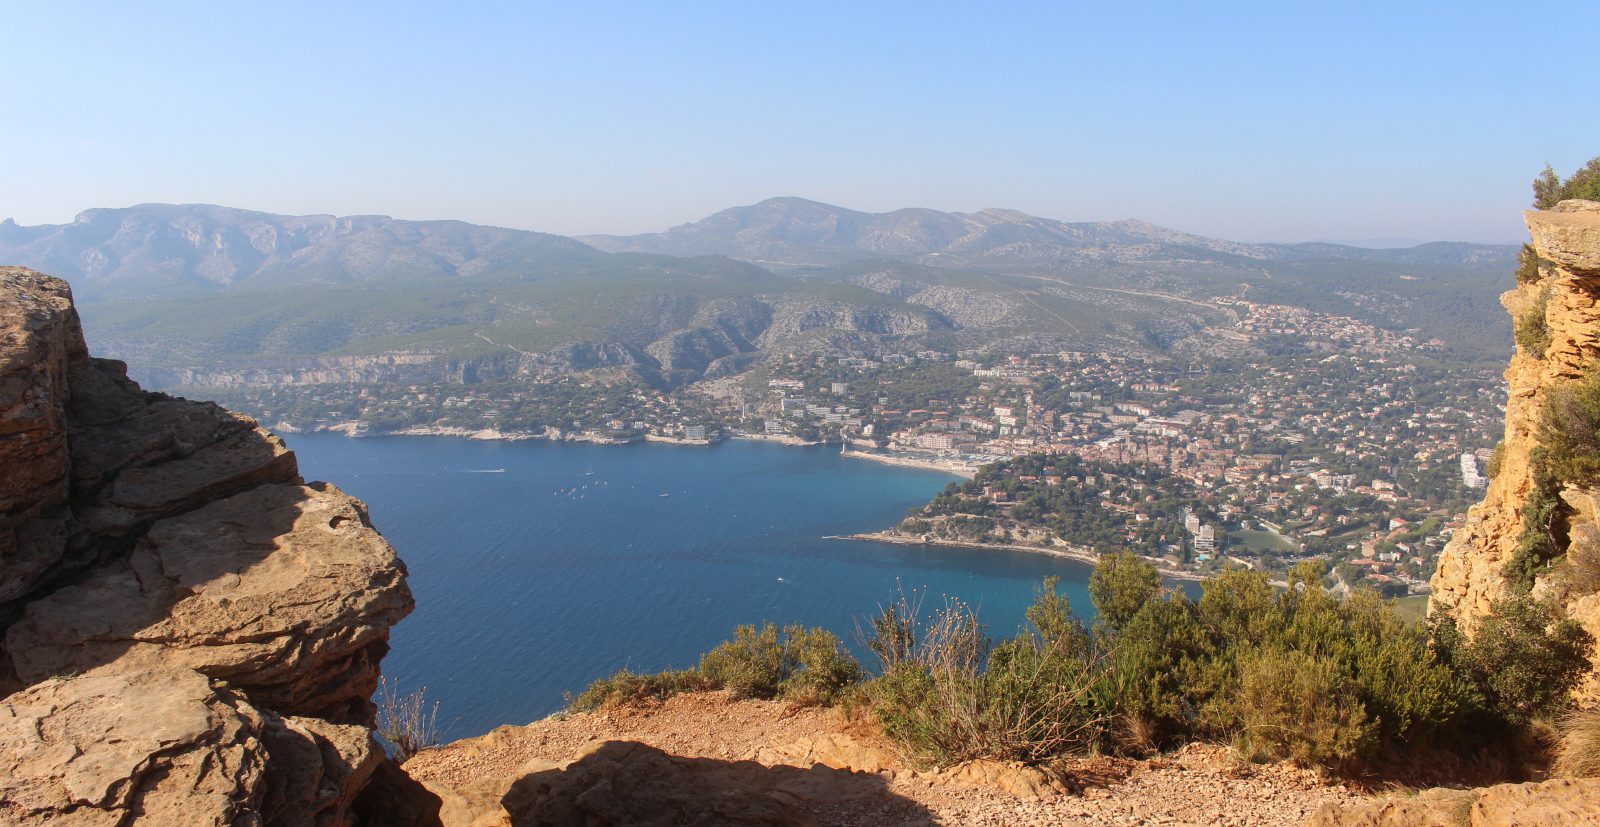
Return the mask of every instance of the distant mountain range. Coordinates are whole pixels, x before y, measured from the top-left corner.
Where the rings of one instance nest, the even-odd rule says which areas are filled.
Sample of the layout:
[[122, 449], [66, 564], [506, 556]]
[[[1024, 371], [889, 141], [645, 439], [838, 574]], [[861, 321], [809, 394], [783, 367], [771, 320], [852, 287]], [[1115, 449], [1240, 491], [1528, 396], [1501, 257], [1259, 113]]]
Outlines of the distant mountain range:
[[773, 264], [829, 264], [869, 257], [912, 258], [932, 263], [971, 264], [1002, 262], [1033, 262], [1090, 257], [1137, 256], [1165, 246], [1179, 246], [1253, 257], [1267, 257], [1266, 248], [1190, 235], [1137, 220], [1085, 223], [1066, 223], [1005, 209], [988, 209], [969, 214], [912, 208], [885, 213], [865, 213], [794, 197], [782, 197], [724, 210], [700, 221], [675, 227], [661, 233], [626, 236], [594, 235], [578, 239], [607, 252], [641, 252], [679, 256], [720, 255]]
[[286, 216], [207, 205], [145, 204], [127, 208], [85, 210], [71, 224], [24, 227], [9, 219], [0, 223], [0, 261], [20, 263], [70, 280], [78, 290], [98, 295], [102, 287], [163, 293], [342, 284], [376, 281], [435, 281], [459, 278], [522, 275], [544, 268], [599, 258], [593, 248], [567, 237], [451, 221], [402, 221], [383, 216]]
[[666, 385], [745, 369], [770, 351], [804, 349], [868, 354], [928, 347], [947, 349], [993, 345], [1205, 352], [1229, 318], [1212, 300], [1238, 297], [1341, 314], [1443, 341], [1462, 357], [1500, 359], [1509, 348], [1509, 329], [1495, 300], [1514, 266], [1515, 246], [1446, 243], [1380, 250], [1330, 244], [1247, 244], [1200, 237], [1135, 220], [1071, 224], [996, 208], [966, 215], [917, 208], [869, 214], [797, 198], [775, 198], [654, 234], [574, 238], [452, 221], [403, 221], [381, 216], [286, 216], [206, 205], [149, 205], [84, 211], [70, 224], [28, 227], [0, 222], [0, 262], [29, 266], [70, 280], [99, 342], [137, 367], [161, 369], [167, 386], [234, 379], [263, 364], [323, 375], [328, 364], [388, 364], [390, 376], [404, 378], [402, 363], [435, 378], [495, 372], [624, 367]]

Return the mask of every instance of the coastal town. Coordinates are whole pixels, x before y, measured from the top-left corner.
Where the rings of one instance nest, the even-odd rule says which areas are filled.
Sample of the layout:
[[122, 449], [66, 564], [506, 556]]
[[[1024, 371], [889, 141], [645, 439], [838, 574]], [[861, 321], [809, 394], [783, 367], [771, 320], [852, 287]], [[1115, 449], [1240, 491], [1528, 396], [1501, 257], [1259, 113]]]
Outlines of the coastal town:
[[851, 457], [936, 469], [971, 479], [880, 536], [901, 541], [1004, 545], [1091, 556], [1115, 548], [1131, 548], [1176, 573], [1200, 574], [1236, 564], [1278, 572], [1305, 558], [1322, 559], [1340, 583], [1370, 585], [1396, 597], [1424, 592], [1438, 554], [1494, 470], [1493, 448], [1504, 402], [1494, 372], [1438, 360], [1435, 345], [1349, 318], [1234, 300], [1233, 353], [1151, 356], [1083, 352], [919, 351], [865, 356], [807, 353], [782, 354], [746, 373], [672, 390], [649, 387], [624, 373], [555, 374], [517, 383], [256, 389], [221, 396], [282, 430], [340, 430], [350, 435], [439, 434], [498, 439], [559, 439], [609, 443], [653, 441], [705, 446], [729, 437], [833, 445]]

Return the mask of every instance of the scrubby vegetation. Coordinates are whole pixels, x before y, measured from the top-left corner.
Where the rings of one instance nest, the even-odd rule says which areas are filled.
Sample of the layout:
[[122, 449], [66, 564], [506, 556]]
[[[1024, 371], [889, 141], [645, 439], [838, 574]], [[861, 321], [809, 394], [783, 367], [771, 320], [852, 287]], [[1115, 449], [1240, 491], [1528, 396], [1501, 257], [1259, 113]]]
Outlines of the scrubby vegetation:
[[1484, 471], [1485, 476], [1490, 479], [1497, 478], [1504, 463], [1505, 451], [1505, 444], [1503, 440], [1497, 443], [1489, 459], [1486, 463]]
[[1547, 311], [1550, 294], [1547, 289], [1540, 291], [1533, 305], [1517, 318], [1514, 328], [1514, 337], [1517, 345], [1523, 353], [1542, 359], [1551, 342], [1551, 334], [1547, 319]]
[[[1565, 577], [1576, 578], [1581, 594], [1588, 584], [1600, 585], [1600, 555], [1581, 540], [1574, 542], [1569, 536], [1569, 508], [1559, 496], [1565, 486], [1591, 487], [1600, 484], [1600, 370], [1591, 370], [1573, 384], [1550, 391], [1542, 406], [1536, 432], [1539, 445], [1529, 454], [1533, 479], [1523, 510], [1524, 529], [1517, 550], [1505, 571], [1508, 578], [1520, 591], [1530, 590], [1536, 577], [1552, 569], [1560, 561]], [[1572, 560], [1559, 560], [1567, 548]]]
[[1100, 746], [1109, 717], [1105, 707], [1106, 673], [1083, 625], [1071, 615], [1069, 603], [1050, 578], [1029, 614], [1030, 628], [992, 648], [975, 613], [963, 602], [951, 599], [928, 620], [918, 622], [914, 608], [903, 598], [884, 612], [874, 625], [878, 633], [870, 643], [881, 662], [882, 674], [864, 685], [863, 697], [888, 736], [901, 742], [913, 755], [932, 765], [947, 765], [979, 757], [1040, 762], [1056, 756]]
[[1600, 708], [1572, 712], [1563, 719], [1560, 726], [1562, 740], [1557, 753], [1554, 770], [1557, 775], [1569, 777], [1600, 777]]
[[1547, 165], [1545, 169], [1533, 182], [1534, 199], [1533, 206], [1539, 209], [1550, 209], [1563, 200], [1580, 199], [1600, 201], [1600, 157], [1595, 157], [1565, 180], [1555, 173], [1554, 169]]
[[377, 732], [392, 756], [402, 763], [419, 752], [439, 745], [442, 741], [443, 729], [438, 722], [439, 702], [427, 703], [427, 687], [421, 687], [409, 693], [401, 693], [398, 682], [380, 676], [377, 710]]
[[1520, 285], [1536, 283], [1543, 277], [1539, 267], [1540, 259], [1531, 244], [1524, 243], [1519, 253], [1517, 270], [1515, 271], [1516, 283]]
[[878, 661], [876, 675], [867, 676], [829, 633], [818, 630], [742, 627], [691, 670], [647, 677], [624, 673], [596, 683], [572, 704], [579, 711], [704, 688], [727, 688], [741, 695], [816, 703], [842, 701], [872, 717], [915, 758], [938, 767], [981, 757], [1043, 764], [1062, 756], [1095, 752], [1139, 754], [1199, 739], [1229, 741], [1245, 756], [1353, 771], [1378, 762], [1464, 748], [1562, 712], [1571, 689], [1588, 667], [1589, 635], [1549, 606], [1521, 596], [1497, 604], [1469, 641], [1447, 620], [1421, 628], [1401, 621], [1390, 605], [1366, 590], [1341, 599], [1321, 588], [1325, 571], [1314, 562], [1296, 566], [1285, 589], [1249, 569], [1230, 571], [1205, 583], [1199, 600], [1163, 586], [1153, 566], [1131, 553], [1103, 557], [1091, 578], [1090, 591], [1098, 613], [1092, 628], [1077, 618], [1053, 578], [1045, 581], [1021, 632], [993, 642], [971, 607], [953, 598], [931, 612], [903, 594], [864, 626], [863, 643]]
[[833, 703], [843, 691], [857, 684], [861, 678], [860, 667], [835, 635], [825, 630], [794, 625], [780, 630], [771, 623], [760, 626], [739, 626], [733, 639], [722, 643], [704, 655], [696, 669], [670, 670], [654, 674], [639, 674], [625, 668], [611, 676], [595, 681], [568, 704], [573, 711], [591, 711], [608, 707], [662, 700], [677, 693], [725, 689], [740, 697], [765, 699], [782, 698], [801, 705], [823, 705]]

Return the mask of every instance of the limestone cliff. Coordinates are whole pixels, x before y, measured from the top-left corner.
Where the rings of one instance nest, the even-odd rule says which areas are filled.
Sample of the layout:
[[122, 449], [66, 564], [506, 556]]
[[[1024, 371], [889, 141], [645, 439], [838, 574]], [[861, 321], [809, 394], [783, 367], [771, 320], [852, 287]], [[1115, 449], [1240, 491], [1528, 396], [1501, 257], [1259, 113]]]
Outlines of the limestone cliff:
[[373, 734], [372, 696], [391, 627], [413, 608], [403, 565], [369, 521], [363, 504], [326, 483], [304, 483], [293, 455], [279, 438], [218, 407], [141, 391], [118, 362], [90, 358], [67, 283], [29, 270], [0, 267], [0, 693], [0, 823], [20, 825], [327, 825], [428, 823], [431, 808], [386, 759]]
[[[1502, 461], [1483, 501], [1470, 510], [1466, 526], [1447, 544], [1434, 577], [1430, 612], [1452, 611], [1470, 633], [1475, 619], [1487, 613], [1491, 602], [1510, 593], [1512, 586], [1505, 570], [1515, 554], [1525, 526], [1525, 508], [1534, 482], [1530, 454], [1538, 447], [1537, 426], [1547, 396], [1600, 365], [1600, 202], [1565, 200], [1549, 211], [1527, 211], [1525, 218], [1539, 262], [1539, 275], [1503, 295], [1502, 302], [1517, 321], [1541, 312], [1550, 336], [1542, 352], [1528, 352], [1527, 343], [1519, 347], [1505, 374], [1509, 387]], [[1600, 541], [1596, 528], [1600, 491], [1568, 488], [1560, 494], [1567, 506], [1565, 552]], [[1561, 577], [1545, 574], [1534, 587], [1534, 595], [1553, 597], [1592, 634], [1600, 636], [1600, 594], [1581, 594], [1567, 586]], [[1600, 672], [1592, 672], [1579, 695], [1600, 700]]]

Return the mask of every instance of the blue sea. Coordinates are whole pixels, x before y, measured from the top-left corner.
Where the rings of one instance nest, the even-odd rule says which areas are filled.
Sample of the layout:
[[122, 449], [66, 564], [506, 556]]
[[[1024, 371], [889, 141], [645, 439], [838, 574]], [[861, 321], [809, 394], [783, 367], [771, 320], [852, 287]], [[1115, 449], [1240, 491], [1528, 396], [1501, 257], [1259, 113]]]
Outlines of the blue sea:
[[305, 478], [331, 481], [368, 503], [373, 520], [408, 565], [417, 610], [395, 628], [384, 671], [406, 691], [425, 686], [452, 738], [474, 736], [502, 724], [522, 724], [547, 716], [592, 680], [625, 667], [642, 672], [687, 667], [740, 624], [774, 621], [826, 627], [856, 646], [866, 618], [904, 591], [925, 590], [929, 610], [953, 595], [976, 607], [993, 636], [1014, 634], [1043, 577], [1057, 574], [1078, 613], [1089, 614], [1086, 564], [1019, 552], [904, 546], [826, 537], [889, 527], [956, 478], [949, 475], [840, 457], [834, 450], [745, 442], [696, 447], [645, 444], [609, 446], [538, 441], [507, 443], [440, 437], [347, 438], [329, 433], [291, 437]]

